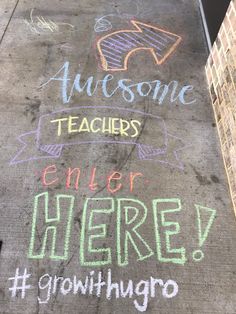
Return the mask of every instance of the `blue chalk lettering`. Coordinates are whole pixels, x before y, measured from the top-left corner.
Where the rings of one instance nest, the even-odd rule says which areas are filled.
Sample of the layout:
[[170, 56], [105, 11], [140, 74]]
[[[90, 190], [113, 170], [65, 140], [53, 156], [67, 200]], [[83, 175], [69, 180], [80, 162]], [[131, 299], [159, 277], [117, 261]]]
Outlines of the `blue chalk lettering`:
[[[143, 97], [148, 97], [151, 92], [153, 92], [152, 99], [157, 101], [159, 105], [162, 105], [169, 95], [169, 102], [173, 103], [177, 101], [183, 105], [190, 105], [196, 102], [196, 99], [191, 100], [187, 101], [186, 99], [187, 93], [193, 91], [194, 87], [191, 85], [185, 85], [181, 88], [179, 92], [177, 91], [179, 84], [179, 82], [175, 80], [172, 81], [167, 84], [163, 83], [159, 80], [149, 81], [145, 81], [133, 84], [132, 80], [128, 79], [122, 79], [118, 80], [115, 88], [112, 92], [108, 92], [108, 82], [114, 81], [114, 76], [110, 74], [105, 75], [103, 79], [95, 81], [94, 76], [88, 77], [84, 84], [81, 84], [82, 78], [80, 73], [77, 73], [73, 82], [69, 95], [68, 94], [68, 82], [72, 80], [69, 77], [69, 68], [70, 64], [67, 60], [56, 74], [52, 77], [45, 83], [41, 87], [45, 86], [52, 81], [61, 81], [61, 93], [63, 104], [69, 103], [76, 90], [79, 94], [85, 92], [89, 97], [93, 96], [96, 92], [98, 88], [99, 84], [101, 84], [101, 89], [104, 97], [110, 98], [119, 90], [123, 99], [127, 102], [132, 103], [135, 99], [135, 90], [137, 95]], [[147, 85], [148, 90], [145, 92], [141, 89]]]

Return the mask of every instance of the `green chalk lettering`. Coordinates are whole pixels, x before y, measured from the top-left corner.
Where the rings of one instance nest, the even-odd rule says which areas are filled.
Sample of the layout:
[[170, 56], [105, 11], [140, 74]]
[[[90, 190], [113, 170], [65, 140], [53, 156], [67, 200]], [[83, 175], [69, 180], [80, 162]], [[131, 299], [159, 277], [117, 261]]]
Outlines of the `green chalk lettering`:
[[117, 218], [117, 257], [119, 266], [124, 266], [128, 265], [129, 261], [129, 251], [128, 253], [129, 242], [131, 243], [134, 249], [138, 256], [138, 260], [143, 260], [153, 255], [154, 253], [138, 231], [139, 227], [145, 222], [147, 215], [147, 209], [145, 205], [141, 201], [133, 199], [124, 199], [122, 198], [117, 200], [118, 201]]
[[[95, 240], [104, 239], [107, 237], [107, 229], [106, 224], [96, 224], [96, 220], [100, 221], [102, 215], [109, 215], [114, 212], [114, 202], [113, 198], [87, 198], [85, 202], [83, 212], [81, 233], [80, 244], [80, 261], [82, 266], [101, 266], [111, 264], [112, 260], [111, 255], [111, 248], [95, 248], [93, 243]], [[85, 255], [91, 255], [92, 255], [92, 259], [97, 259], [95, 260], [90, 260], [86, 259]], [[88, 243], [87, 252], [85, 253], [85, 248], [86, 242]], [[101, 204], [98, 209], [98, 203], [102, 203]], [[95, 234], [88, 234], [90, 233], [97, 233]]]
[[[74, 200], [74, 196], [64, 195], [56, 195], [56, 216], [54, 217], [50, 214], [49, 205], [49, 197], [48, 192], [44, 192], [35, 196], [34, 205], [32, 227], [29, 249], [28, 257], [32, 259], [43, 259], [46, 254], [46, 244], [51, 247], [51, 251], [50, 258], [56, 260], [68, 260], [68, 253], [71, 230], [72, 217], [73, 213]], [[36, 242], [36, 236], [42, 228], [40, 224], [42, 220], [42, 215], [44, 216], [43, 221], [43, 227], [46, 228], [43, 235], [39, 250], [40, 250], [40, 254], [35, 252]], [[63, 254], [61, 255], [56, 254], [56, 248], [59, 241], [61, 245], [63, 240]], [[69, 204], [66, 204], [66, 208], [61, 209], [63, 201], [63, 208], [65, 203], [69, 202]], [[49, 232], [51, 235], [52, 242], [49, 244]], [[62, 211], [65, 212], [62, 219]], [[60, 232], [57, 231], [60, 227]], [[63, 230], [61, 233], [61, 228]]]
[[[195, 204], [195, 207], [197, 211], [198, 232], [199, 240], [199, 247], [202, 247], [207, 238], [211, 227], [214, 221], [216, 214], [216, 210], [198, 205]], [[203, 216], [207, 217], [208, 221], [208, 222], [205, 228], [205, 230], [203, 233]], [[209, 216], [210, 214], [210, 218]]]
[[[181, 203], [180, 199], [172, 198], [174, 199], [157, 199], [153, 200], [153, 207], [154, 217], [155, 231], [157, 250], [157, 257], [160, 262], [169, 262], [184, 265], [187, 260], [186, 258], [185, 251], [186, 251], [184, 247], [178, 248], [171, 248], [170, 240], [171, 236], [176, 235], [180, 232], [180, 226], [178, 222], [166, 221], [166, 214], [175, 213], [181, 211]], [[163, 252], [162, 248], [160, 230], [160, 223], [162, 227], [169, 228], [164, 231], [165, 237], [165, 245], [166, 243], [165, 252], [166, 254], [170, 254], [170, 256], [166, 257], [163, 256]], [[162, 203], [177, 203], [177, 208], [172, 209], [158, 210], [158, 204]], [[160, 216], [160, 222], [159, 221], [159, 214]]]

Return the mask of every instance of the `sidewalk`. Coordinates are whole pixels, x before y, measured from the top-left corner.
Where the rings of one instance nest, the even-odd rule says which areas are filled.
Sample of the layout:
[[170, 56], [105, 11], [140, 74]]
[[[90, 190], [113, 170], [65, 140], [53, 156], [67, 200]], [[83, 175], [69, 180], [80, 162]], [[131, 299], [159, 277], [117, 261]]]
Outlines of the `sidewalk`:
[[9, 314], [55, 313], [59, 314], [134, 313], [188, 314], [235, 313], [236, 301], [235, 264], [236, 225], [224, 168], [204, 70], [208, 55], [197, 1], [158, 0], [108, 1], [43, 0], [39, 1], [3, 1], [0, 5], [0, 109], [1, 156], [0, 217], [0, 313]]

